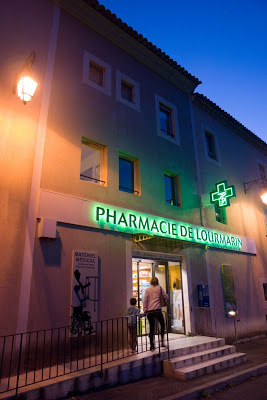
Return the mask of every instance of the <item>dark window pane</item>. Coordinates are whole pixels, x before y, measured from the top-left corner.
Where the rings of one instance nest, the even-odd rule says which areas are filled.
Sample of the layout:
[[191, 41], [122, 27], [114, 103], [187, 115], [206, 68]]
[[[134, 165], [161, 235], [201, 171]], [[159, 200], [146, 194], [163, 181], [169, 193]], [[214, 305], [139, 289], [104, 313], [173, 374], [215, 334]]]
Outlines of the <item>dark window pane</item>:
[[216, 221], [219, 222], [223, 224], [227, 224], [226, 213], [226, 212], [225, 208], [220, 208], [216, 203], [215, 205], [215, 209]]
[[133, 87], [127, 83], [123, 81], [121, 81], [121, 97], [125, 99], [130, 102], [133, 102]]
[[264, 182], [266, 180], [265, 169], [265, 167], [260, 163], [258, 163], [258, 165], [260, 176], [260, 180], [261, 178]]
[[134, 167], [133, 162], [122, 158], [119, 158], [119, 189], [122, 191], [128, 192], [130, 193], [134, 193]]
[[89, 69], [89, 80], [93, 82], [100, 86], [103, 86], [104, 84], [104, 70], [99, 66], [92, 62], [90, 62]]
[[213, 159], [217, 160], [214, 137], [213, 135], [207, 132], [205, 134], [207, 150], [208, 152], [208, 156]]
[[177, 192], [176, 187], [176, 180], [174, 176], [172, 176], [164, 175], [165, 191], [165, 197], [166, 203], [173, 205], [178, 206]]
[[160, 104], [160, 121], [161, 131], [166, 134], [170, 136], [174, 136], [172, 132], [172, 127], [171, 114], [171, 110], [164, 106]]
[[267, 284], [265, 283], [264, 282], [263, 287], [265, 300], [267, 303]]

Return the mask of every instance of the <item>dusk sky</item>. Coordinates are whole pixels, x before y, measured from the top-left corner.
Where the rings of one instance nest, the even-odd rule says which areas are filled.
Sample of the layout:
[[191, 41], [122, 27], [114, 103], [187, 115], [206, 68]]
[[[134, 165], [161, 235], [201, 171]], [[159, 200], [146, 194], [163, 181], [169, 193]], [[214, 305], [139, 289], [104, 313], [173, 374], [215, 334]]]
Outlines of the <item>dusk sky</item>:
[[188, 71], [202, 81], [196, 91], [202, 93], [235, 118], [258, 136], [267, 142], [267, 0], [227, 0], [223, 1], [213, 0], [193, 0], [189, 1], [175, 0], [164, 1], [154, 0], [98, 0], [103, 5], [161, 49]]

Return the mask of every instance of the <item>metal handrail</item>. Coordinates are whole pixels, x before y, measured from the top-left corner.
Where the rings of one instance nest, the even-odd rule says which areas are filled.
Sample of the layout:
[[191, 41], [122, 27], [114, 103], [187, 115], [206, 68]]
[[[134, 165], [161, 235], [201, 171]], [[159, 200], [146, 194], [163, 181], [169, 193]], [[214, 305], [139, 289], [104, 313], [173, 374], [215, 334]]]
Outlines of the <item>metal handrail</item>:
[[85, 177], [84, 178], [93, 180], [97, 182], [101, 182], [101, 183], [105, 184], [105, 181], [95, 178], [87, 176], [88, 175], [80, 174], [81, 177]]
[[[99, 366], [102, 373], [104, 365], [114, 361], [132, 356], [130, 350], [128, 320], [123, 317], [90, 322], [90, 326], [85, 325], [88, 321], [81, 321], [81, 326], [74, 335], [70, 325], [58, 328], [50, 328], [17, 334], [0, 336], [0, 394], [15, 389], [17, 395], [18, 389], [33, 384], [69, 374], [73, 372]], [[147, 318], [145, 318], [145, 329], [139, 337], [137, 344], [137, 354], [149, 351]], [[169, 315], [162, 310], [165, 319], [167, 350], [169, 359], [169, 339], [168, 335], [169, 325]], [[158, 338], [158, 357], [161, 353], [160, 331], [156, 326], [155, 333]]]

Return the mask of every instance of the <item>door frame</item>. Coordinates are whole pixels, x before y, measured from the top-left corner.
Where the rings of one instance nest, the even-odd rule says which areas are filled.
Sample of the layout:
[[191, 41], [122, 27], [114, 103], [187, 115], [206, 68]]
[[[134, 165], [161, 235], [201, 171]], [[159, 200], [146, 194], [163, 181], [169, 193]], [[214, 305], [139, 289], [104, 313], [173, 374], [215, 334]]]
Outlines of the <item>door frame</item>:
[[[182, 297], [183, 321], [183, 332], [179, 331], [175, 331], [174, 333], [181, 334], [185, 334], [186, 332], [185, 319], [184, 294], [182, 267], [182, 257], [178, 255], [171, 254], [165, 253], [149, 252], [143, 251], [132, 251], [132, 263], [134, 259], [137, 263], [137, 276], [138, 298], [138, 306], [140, 309], [139, 290], [139, 262], [144, 262], [151, 263], [152, 271], [152, 277], [155, 277], [155, 262], [162, 262], [165, 266], [165, 270], [166, 292], [170, 298], [169, 283], [169, 275], [168, 262], [179, 262], [180, 266], [181, 279]], [[170, 315], [170, 303], [168, 303], [167, 310], [168, 315]], [[169, 331], [171, 331], [170, 324], [169, 324]]]

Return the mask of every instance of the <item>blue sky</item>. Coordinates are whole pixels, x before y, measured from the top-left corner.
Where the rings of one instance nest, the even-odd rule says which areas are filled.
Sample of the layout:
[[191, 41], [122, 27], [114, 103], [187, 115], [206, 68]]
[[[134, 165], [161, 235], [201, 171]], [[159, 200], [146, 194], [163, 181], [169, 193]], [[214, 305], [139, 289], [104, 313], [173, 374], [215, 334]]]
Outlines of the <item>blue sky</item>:
[[189, 1], [175, 0], [164, 1], [154, 0], [98, 0], [103, 5], [161, 49], [188, 71], [203, 82], [196, 90], [202, 93], [239, 121], [258, 136], [267, 142], [267, 0], [212, 0], [193, 0]]

